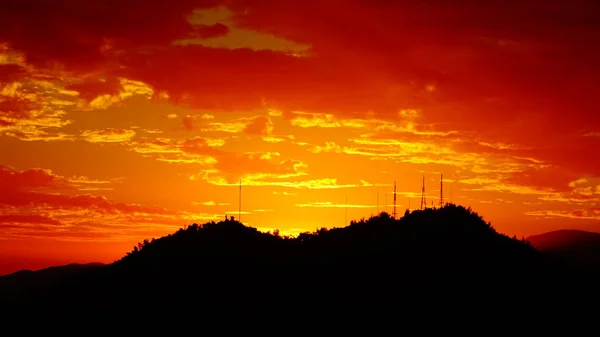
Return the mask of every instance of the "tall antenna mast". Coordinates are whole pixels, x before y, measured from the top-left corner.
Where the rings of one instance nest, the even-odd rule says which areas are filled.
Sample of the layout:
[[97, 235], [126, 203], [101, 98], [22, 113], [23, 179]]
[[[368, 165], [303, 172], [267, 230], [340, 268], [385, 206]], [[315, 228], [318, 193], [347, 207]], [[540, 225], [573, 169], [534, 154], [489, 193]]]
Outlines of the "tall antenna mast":
[[444, 206], [443, 195], [443, 174], [441, 174], [440, 183], [440, 208]]
[[379, 190], [377, 190], [377, 215], [379, 215]]
[[394, 188], [393, 205], [393, 217], [395, 220], [397, 215], [396, 210], [396, 181], [394, 181]]
[[421, 209], [426, 208], [425, 191], [425, 183], [424, 176], [423, 174], [422, 190], [421, 205]]
[[241, 193], [242, 181], [240, 177], [239, 186], [239, 201], [238, 216], [238, 220], [241, 224]]

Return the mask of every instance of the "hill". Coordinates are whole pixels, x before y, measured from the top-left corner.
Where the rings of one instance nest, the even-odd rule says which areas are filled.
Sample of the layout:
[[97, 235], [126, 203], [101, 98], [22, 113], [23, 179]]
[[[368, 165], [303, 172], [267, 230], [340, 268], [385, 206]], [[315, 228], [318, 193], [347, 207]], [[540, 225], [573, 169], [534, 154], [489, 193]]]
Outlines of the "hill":
[[26, 269], [22, 270], [12, 273], [1, 276], [3, 280], [15, 280], [15, 282], [21, 282], [25, 280], [34, 277], [58, 277], [78, 271], [82, 269], [94, 268], [98, 268], [103, 266], [106, 264], [97, 262], [91, 262], [93, 263], [77, 264], [71, 264], [59, 266], [54, 266], [40, 269], [35, 271]]
[[233, 220], [189, 226], [167, 236], [142, 242], [120, 260], [103, 267], [84, 270], [43, 288], [18, 292], [20, 296], [5, 296], [7, 312], [14, 316], [50, 317], [59, 322], [67, 317], [92, 324], [97, 320], [115, 323], [127, 318], [129, 322], [165, 322], [243, 317], [292, 317], [296, 320], [310, 320], [316, 317], [380, 317], [409, 308], [423, 307], [452, 308], [458, 304], [479, 310], [509, 306], [527, 298], [527, 311], [552, 294], [552, 301], [572, 299], [574, 295], [589, 289], [585, 283], [595, 281], [538, 251], [527, 242], [500, 234], [476, 212], [460, 206], [448, 205], [443, 208], [409, 212], [397, 220], [384, 213], [366, 220], [353, 221], [348, 227], [302, 233], [296, 237], [281, 237], [278, 232], [264, 233]]
[[528, 237], [527, 240], [537, 249], [575, 266], [596, 269], [600, 268], [600, 233], [577, 230], [559, 230]]
[[52, 291], [53, 287], [60, 284], [66, 279], [71, 278], [75, 278], [89, 271], [98, 271], [106, 265], [102, 263], [89, 263], [85, 264], [72, 264], [61, 266], [54, 266], [34, 271], [28, 270], [23, 270], [2, 276], [0, 276], [0, 299], [9, 302], [14, 302], [24, 297], [46, 291]]

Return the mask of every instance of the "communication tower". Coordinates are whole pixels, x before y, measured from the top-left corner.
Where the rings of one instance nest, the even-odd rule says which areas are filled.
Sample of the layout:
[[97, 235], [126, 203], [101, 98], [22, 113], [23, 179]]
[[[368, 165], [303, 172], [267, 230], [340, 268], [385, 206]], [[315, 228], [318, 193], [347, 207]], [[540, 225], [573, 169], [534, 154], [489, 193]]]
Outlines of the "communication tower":
[[422, 189], [421, 204], [420, 208], [422, 209], [426, 208], [427, 204], [426, 206], [425, 191], [425, 182], [424, 177], [423, 175], [422, 185]]

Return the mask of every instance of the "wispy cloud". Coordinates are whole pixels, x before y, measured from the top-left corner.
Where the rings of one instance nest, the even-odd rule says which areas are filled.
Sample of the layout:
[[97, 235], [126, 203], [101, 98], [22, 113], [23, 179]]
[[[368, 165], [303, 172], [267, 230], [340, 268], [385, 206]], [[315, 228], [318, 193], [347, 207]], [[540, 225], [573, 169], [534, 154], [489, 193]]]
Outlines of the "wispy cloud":
[[154, 93], [153, 89], [148, 85], [140, 81], [131, 80], [126, 78], [119, 78], [120, 86], [120, 90], [114, 94], [105, 94], [99, 95], [89, 101], [84, 99], [78, 101], [78, 109], [89, 110], [100, 110], [119, 105], [126, 100], [135, 97], [142, 97], [149, 99], [153, 97]]
[[575, 209], [573, 210], [545, 210], [529, 211], [525, 212], [525, 215], [529, 216], [547, 218], [563, 218], [585, 220], [600, 220], [600, 212], [592, 210], [580, 209]]
[[175, 211], [160, 207], [121, 202], [89, 194], [73, 194], [73, 192], [89, 186], [100, 186], [119, 179], [103, 180], [91, 179], [83, 176], [65, 177], [54, 174], [51, 170], [35, 169], [21, 171], [6, 167], [0, 167], [0, 225], [2, 238], [52, 238], [57, 240], [92, 241], [118, 241], [127, 238], [138, 238], [142, 235], [164, 234], [187, 223], [196, 221], [220, 219], [220, 214]]
[[290, 196], [295, 196], [298, 194], [284, 191], [273, 191], [273, 195], [277, 195]]
[[374, 208], [378, 207], [375, 205], [371, 205], [349, 204], [338, 204], [327, 201], [325, 202], [314, 202], [298, 204], [295, 204], [296, 207], [300, 207], [305, 208], [309, 207], [316, 208], [370, 208]]
[[199, 202], [192, 202], [192, 205], [197, 206], [228, 206], [231, 204], [222, 202], [217, 203], [217, 202], [210, 200], [211, 201]]
[[85, 140], [92, 143], [120, 143], [129, 142], [136, 134], [136, 132], [132, 130], [109, 128], [105, 129], [99, 130], [87, 130], [83, 131], [81, 135], [83, 138]]

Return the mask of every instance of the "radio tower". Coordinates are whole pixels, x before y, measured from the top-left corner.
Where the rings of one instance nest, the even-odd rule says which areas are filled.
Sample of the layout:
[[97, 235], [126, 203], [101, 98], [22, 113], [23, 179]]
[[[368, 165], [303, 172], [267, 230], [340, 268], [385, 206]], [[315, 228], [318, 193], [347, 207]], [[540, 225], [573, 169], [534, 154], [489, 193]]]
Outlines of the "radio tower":
[[393, 217], [395, 220], [397, 215], [396, 210], [396, 181], [394, 181], [394, 188], [393, 205]]
[[424, 177], [423, 175], [422, 189], [421, 206], [421, 211], [424, 208], [426, 208], [425, 189], [425, 184]]
[[440, 187], [440, 207], [441, 209], [444, 205], [443, 198], [443, 174], [441, 174]]
[[242, 181], [240, 177], [239, 186], [239, 200], [238, 217], [238, 222], [242, 223], [241, 222], [241, 193]]

